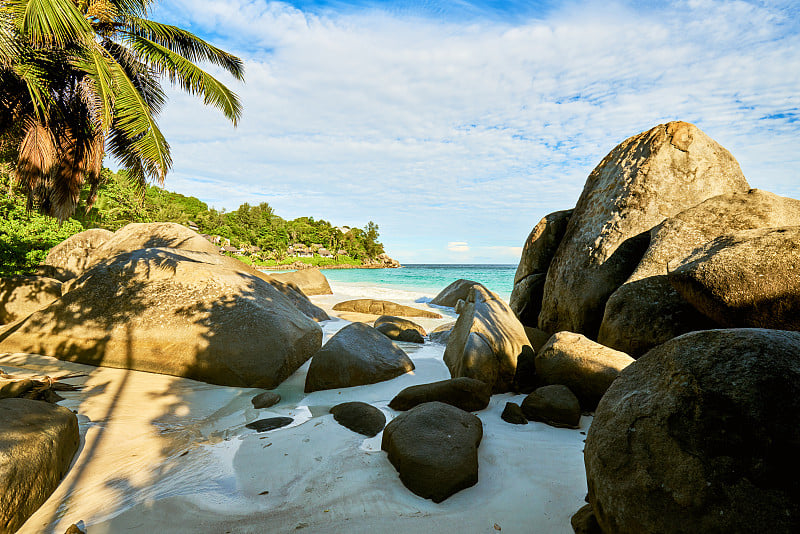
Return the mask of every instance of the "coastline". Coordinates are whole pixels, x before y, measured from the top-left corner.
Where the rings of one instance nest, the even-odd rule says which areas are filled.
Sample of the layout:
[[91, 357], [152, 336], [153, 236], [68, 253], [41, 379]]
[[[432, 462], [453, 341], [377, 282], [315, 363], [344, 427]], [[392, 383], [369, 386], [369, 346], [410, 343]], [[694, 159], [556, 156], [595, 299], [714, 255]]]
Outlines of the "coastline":
[[321, 270], [336, 269], [389, 269], [402, 268], [403, 266], [399, 264], [395, 265], [373, 264], [358, 265], [346, 264], [328, 265], [316, 266], [300, 262], [296, 262], [292, 264], [269, 266], [255, 266], [257, 270], [267, 273], [277, 271], [283, 271], [287, 270], [292, 271], [310, 269], [312, 268]]

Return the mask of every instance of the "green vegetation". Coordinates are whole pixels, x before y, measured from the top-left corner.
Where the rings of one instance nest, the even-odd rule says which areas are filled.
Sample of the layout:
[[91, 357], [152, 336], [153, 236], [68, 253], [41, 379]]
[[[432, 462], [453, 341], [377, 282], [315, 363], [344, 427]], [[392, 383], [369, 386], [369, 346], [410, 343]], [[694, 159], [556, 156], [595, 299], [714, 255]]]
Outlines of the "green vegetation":
[[[370, 221], [364, 229], [352, 228], [343, 232], [326, 221], [307, 216], [287, 221], [276, 214], [266, 202], [253, 207], [246, 203], [231, 212], [210, 208], [198, 199], [148, 185], [142, 196], [123, 171], [116, 173], [103, 169], [95, 203], [87, 210], [88, 186], [82, 190], [76, 215], [60, 224], [54, 219], [27, 209], [25, 192], [13, 187], [8, 172], [0, 172], [0, 249], [0, 275], [30, 273], [44, 259], [49, 249], [73, 234], [88, 228], [100, 227], [114, 231], [132, 222], [174, 222], [185, 225], [196, 224], [199, 232], [214, 237], [219, 236], [218, 244], [246, 250], [246, 254], [229, 254], [244, 262], [259, 266], [288, 265], [298, 261], [316, 266], [345, 265], [357, 266], [385, 252], [379, 240], [378, 225]], [[322, 257], [319, 249], [326, 249], [332, 257]]]
[[17, 0], [0, 2], [0, 155], [10, 157], [16, 162], [15, 175], [31, 203], [44, 213], [64, 221], [74, 213], [80, 201], [83, 185], [99, 186], [104, 153], [107, 149], [129, 170], [127, 176], [142, 189], [148, 179], [162, 183], [172, 164], [169, 145], [157, 125], [157, 116], [167, 99], [160, 82], [163, 78], [220, 110], [236, 125], [242, 110], [236, 95], [195, 63], [208, 62], [243, 80], [243, 61], [185, 30], [147, 19], [152, 0]]

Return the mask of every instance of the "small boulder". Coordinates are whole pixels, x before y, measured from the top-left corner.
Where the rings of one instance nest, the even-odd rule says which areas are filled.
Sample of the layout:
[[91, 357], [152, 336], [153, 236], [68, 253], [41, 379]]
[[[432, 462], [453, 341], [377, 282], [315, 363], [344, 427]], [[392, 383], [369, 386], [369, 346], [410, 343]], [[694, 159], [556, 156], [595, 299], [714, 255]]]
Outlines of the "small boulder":
[[511, 402], [507, 402], [501, 415], [501, 418], [505, 421], [512, 424], [523, 425], [529, 423], [520, 405]]
[[369, 299], [357, 299], [340, 302], [333, 306], [333, 311], [353, 312], [377, 315], [387, 315], [409, 317], [439, 318], [443, 317], [438, 313], [402, 305], [388, 301]]
[[269, 391], [265, 391], [253, 397], [251, 401], [255, 409], [262, 409], [270, 407], [275, 405], [280, 402], [281, 396], [275, 392]]
[[431, 383], [412, 386], [406, 388], [396, 395], [389, 404], [390, 409], [404, 411], [423, 403], [437, 401], [452, 405], [466, 411], [476, 411], [485, 409], [488, 405], [491, 397], [491, 386], [482, 381], [470, 378], [460, 377]]
[[475, 485], [478, 480], [478, 448], [483, 435], [482, 423], [476, 416], [450, 405], [438, 402], [430, 402], [415, 407], [392, 420], [384, 430], [381, 448], [388, 453], [388, 458], [397, 471], [403, 484], [415, 494], [439, 503], [461, 490]]
[[246, 428], [252, 429], [260, 433], [284, 427], [290, 425], [294, 420], [290, 417], [272, 417], [257, 420], [245, 425]]
[[541, 384], [546, 385], [559, 384], [567, 386], [578, 398], [583, 408], [587, 410], [593, 410], [608, 388], [621, 371], [636, 360], [626, 354], [604, 346], [590, 340], [582, 335], [569, 332], [560, 332], [553, 335], [537, 354], [535, 358], [536, 374]]
[[728, 327], [753, 327], [786, 330], [800, 330], [800, 226], [749, 230], [724, 235], [708, 243], [673, 267], [668, 280], [690, 304], [720, 325]]
[[649, 244], [649, 230], [666, 219], [713, 196], [750, 189], [739, 166], [730, 153], [695, 126], [685, 122], [669, 122], [655, 127], [626, 140], [612, 150], [590, 174], [568, 224], [564, 235], [547, 272], [538, 327], [547, 332], [571, 331], [596, 339], [608, 298], [633, 273]]
[[424, 343], [423, 336], [427, 335], [423, 327], [409, 320], [398, 317], [390, 316], [380, 316], [375, 322], [374, 326], [377, 330], [393, 340], [418, 343]]
[[577, 398], [568, 387], [561, 385], [549, 385], [538, 388], [524, 399], [521, 406], [523, 412], [528, 420], [545, 422], [551, 426], [573, 428], [578, 428], [581, 414], [580, 404]]
[[438, 326], [429, 334], [429, 340], [435, 343], [446, 344], [450, 334], [452, 330], [455, 325], [455, 321]]
[[791, 533], [800, 532], [800, 464], [796, 459], [800, 435], [800, 332], [755, 329], [693, 331], [654, 348], [623, 371], [600, 402], [586, 439], [585, 456], [589, 501], [604, 532], [630, 533], [653, 532], [752, 532]]
[[55, 279], [36, 276], [14, 276], [10, 277], [0, 278], [0, 324], [8, 324], [24, 318], [38, 310], [45, 307], [61, 296], [61, 289], [62, 283]]
[[414, 369], [414, 365], [406, 353], [386, 337], [370, 326], [359, 323], [353, 323], [339, 330], [313, 357], [306, 376], [305, 393], [321, 390], [341, 388], [370, 384], [392, 379]]
[[586, 504], [577, 511], [571, 518], [571, 525], [575, 534], [604, 534], [600, 528], [591, 505]]
[[466, 300], [470, 289], [476, 285], [483, 286], [477, 282], [463, 279], [458, 279], [450, 284], [445, 288], [431, 300], [431, 304], [448, 307], [455, 307], [459, 300]]
[[549, 214], [539, 221], [526, 239], [519, 264], [515, 274], [513, 290], [509, 302], [511, 309], [516, 313], [523, 325], [528, 326], [537, 326], [546, 274], [553, 257], [564, 235], [568, 223], [573, 210], [566, 210]]
[[0, 490], [0, 532], [14, 533], [44, 503], [65, 475], [78, 448], [80, 439], [77, 418], [69, 409], [45, 402], [18, 398], [0, 399]]
[[311, 268], [285, 273], [273, 273], [269, 276], [286, 284], [292, 284], [299, 288], [305, 295], [324, 295], [333, 294], [327, 279], [318, 269]]
[[518, 357], [524, 352], [533, 352], [522, 325], [514, 313], [505, 302], [492, 292], [480, 285], [476, 285], [471, 288], [468, 297], [448, 339], [443, 358], [450, 371], [452, 377], [467, 377], [481, 380], [491, 385], [494, 394], [513, 390]]
[[63, 282], [81, 275], [91, 264], [90, 260], [95, 250], [111, 239], [115, 233], [105, 229], [94, 228], [74, 234], [50, 250], [45, 260], [44, 264], [47, 274]]
[[382, 411], [376, 407], [363, 402], [347, 402], [335, 406], [330, 409], [330, 412], [338, 423], [350, 430], [368, 437], [373, 437], [383, 430], [386, 423], [386, 418]]

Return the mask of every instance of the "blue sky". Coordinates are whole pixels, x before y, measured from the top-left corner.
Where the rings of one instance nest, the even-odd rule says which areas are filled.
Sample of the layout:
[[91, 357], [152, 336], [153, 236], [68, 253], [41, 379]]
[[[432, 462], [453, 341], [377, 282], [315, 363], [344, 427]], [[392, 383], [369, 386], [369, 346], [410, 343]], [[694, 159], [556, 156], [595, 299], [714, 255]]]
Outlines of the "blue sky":
[[152, 18], [183, 26], [245, 59], [247, 80], [243, 85], [221, 76], [244, 100], [244, 118], [236, 129], [195, 98], [173, 91], [160, 122], [173, 150], [174, 170], [167, 178], [166, 188], [197, 196], [217, 208], [233, 209], [243, 202], [269, 202], [285, 219], [307, 215], [354, 227], [377, 222], [388, 253], [404, 263], [516, 263], [527, 232], [547, 213], [574, 206], [590, 170], [620, 141], [657, 124], [678, 119], [693, 122], [734, 154], [752, 186], [800, 199], [800, 10], [796, 3], [696, 0], [665, 2], [334, 1], [174, 0], [158, 4]]

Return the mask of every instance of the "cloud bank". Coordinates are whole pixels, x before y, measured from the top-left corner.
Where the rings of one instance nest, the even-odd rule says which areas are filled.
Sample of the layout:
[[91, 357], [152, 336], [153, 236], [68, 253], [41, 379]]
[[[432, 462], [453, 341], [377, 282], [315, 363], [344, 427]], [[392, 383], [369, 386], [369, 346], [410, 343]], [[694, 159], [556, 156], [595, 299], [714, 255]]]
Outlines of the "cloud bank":
[[[660, 123], [677, 119], [693, 122], [735, 154], [752, 186], [799, 198], [800, 50], [797, 8], [791, 5], [695, 0], [652, 5], [581, 2], [497, 11], [480, 3], [402, 3], [390, 9], [376, 3], [289, 3], [236, 0], [179, 0], [161, 4], [156, 18], [187, 27], [246, 59], [246, 85], [231, 84], [244, 100], [244, 118], [236, 130], [192, 97], [175, 92], [160, 121], [173, 148], [175, 166], [166, 186], [198, 197], [216, 207], [234, 208], [243, 202], [268, 202], [285, 218], [309, 215], [354, 227], [377, 221], [388, 252], [404, 263], [470, 262], [515, 263], [529, 229], [546, 213], [573, 206], [591, 169], [621, 140]], [[454, 13], [454, 4], [470, 8]]]

